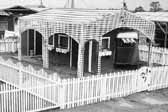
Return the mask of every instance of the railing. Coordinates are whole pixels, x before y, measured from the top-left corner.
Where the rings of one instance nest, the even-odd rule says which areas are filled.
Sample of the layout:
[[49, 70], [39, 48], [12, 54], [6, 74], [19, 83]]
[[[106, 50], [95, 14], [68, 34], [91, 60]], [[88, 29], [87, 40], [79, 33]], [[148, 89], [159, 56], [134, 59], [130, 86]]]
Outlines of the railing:
[[17, 51], [17, 40], [15, 39], [10, 40], [12, 39], [8, 40], [0, 40], [0, 52], [12, 52], [13, 53]]
[[[152, 53], [151, 62], [157, 64], [164, 65], [168, 65], [168, 49], [164, 48], [154, 47], [152, 47]], [[142, 46], [139, 46], [139, 52], [140, 60], [144, 61], [148, 61], [148, 47], [144, 45], [140, 45]]]

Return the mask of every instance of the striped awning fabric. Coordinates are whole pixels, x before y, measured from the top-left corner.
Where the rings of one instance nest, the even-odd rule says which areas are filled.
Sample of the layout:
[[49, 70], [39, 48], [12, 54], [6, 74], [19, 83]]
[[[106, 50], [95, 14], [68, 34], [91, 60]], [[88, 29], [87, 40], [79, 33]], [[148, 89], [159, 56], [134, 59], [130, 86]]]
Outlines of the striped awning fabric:
[[132, 38], [122, 38], [122, 41], [125, 43], [136, 43], [136, 40]]

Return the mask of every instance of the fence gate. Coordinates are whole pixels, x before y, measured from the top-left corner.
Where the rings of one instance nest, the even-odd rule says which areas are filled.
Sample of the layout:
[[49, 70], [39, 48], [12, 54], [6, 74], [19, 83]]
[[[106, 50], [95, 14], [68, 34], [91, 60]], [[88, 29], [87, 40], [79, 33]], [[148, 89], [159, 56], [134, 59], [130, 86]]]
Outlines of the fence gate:
[[150, 79], [151, 75], [151, 69], [148, 67], [143, 67], [139, 69], [138, 82], [137, 86], [138, 85], [137, 89], [138, 87], [138, 91], [144, 91], [149, 89], [150, 83], [151, 77]]

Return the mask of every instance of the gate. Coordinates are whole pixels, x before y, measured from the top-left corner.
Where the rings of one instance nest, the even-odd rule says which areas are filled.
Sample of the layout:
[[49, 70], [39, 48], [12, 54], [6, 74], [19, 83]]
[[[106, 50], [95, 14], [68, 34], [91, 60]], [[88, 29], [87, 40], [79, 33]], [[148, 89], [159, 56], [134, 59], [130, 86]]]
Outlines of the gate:
[[150, 79], [151, 75], [151, 69], [148, 67], [143, 67], [139, 69], [138, 82], [138, 87], [137, 87], [139, 91], [144, 91], [149, 89], [150, 83], [151, 77]]

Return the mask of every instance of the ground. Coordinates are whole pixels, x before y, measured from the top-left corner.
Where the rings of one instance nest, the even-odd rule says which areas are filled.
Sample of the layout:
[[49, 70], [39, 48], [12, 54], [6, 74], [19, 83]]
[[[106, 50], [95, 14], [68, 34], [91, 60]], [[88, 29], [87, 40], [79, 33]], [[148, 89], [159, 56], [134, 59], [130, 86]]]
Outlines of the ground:
[[168, 112], [168, 88], [164, 89], [158, 90], [157, 91], [145, 92], [138, 93], [130, 95], [126, 97], [121, 98], [113, 99], [109, 101], [99, 103], [95, 104], [86, 105], [84, 106], [78, 107], [71, 109], [59, 110], [59, 109], [44, 111], [45, 112]]

